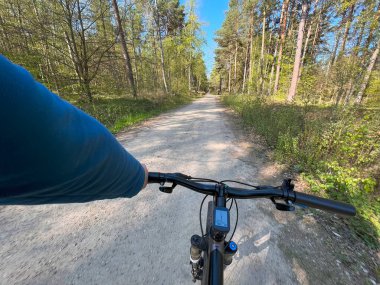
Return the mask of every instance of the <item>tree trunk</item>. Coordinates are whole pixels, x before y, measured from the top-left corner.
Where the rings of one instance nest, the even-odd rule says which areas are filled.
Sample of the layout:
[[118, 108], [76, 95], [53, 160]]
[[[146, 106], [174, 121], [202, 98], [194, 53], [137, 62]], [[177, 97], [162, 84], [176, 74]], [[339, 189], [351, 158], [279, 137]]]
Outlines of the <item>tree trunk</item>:
[[302, 71], [306, 54], [308, 48], [308, 44], [311, 33], [311, 30], [312, 24], [310, 23], [307, 34], [305, 42], [303, 49], [303, 52], [300, 65], [299, 78], [298, 76], [299, 80], [302, 74]]
[[278, 55], [276, 71], [276, 74], [274, 86], [273, 93], [277, 93], [278, 89], [280, 74], [281, 62], [282, 58], [283, 46], [285, 41], [286, 29], [287, 19], [287, 15], [289, 0], [284, 0], [282, 7], [282, 13], [281, 13], [283, 16], [281, 24], [280, 33], [280, 45]]
[[152, 42], [154, 54], [154, 57], [153, 62], [154, 60], [153, 66], [154, 64], [153, 72], [154, 76], [153, 77], [153, 81], [154, 89], [156, 89], [158, 84], [158, 79], [159, 75], [157, 59], [158, 58], [157, 53], [157, 49], [155, 33], [154, 28], [152, 28]]
[[[72, 46], [68, 33], [65, 30], [64, 35], [65, 35], [64, 37], [67, 44], [68, 49], [71, 61], [74, 67], [74, 69], [78, 78], [79, 83], [81, 86], [82, 82], [82, 76], [80, 71], [80, 67], [74, 54], [74, 49]], [[76, 46], [74, 45], [73, 45], [74, 47]]]
[[88, 63], [87, 44], [84, 25], [82, 17], [82, 9], [81, 9], [79, 0], [76, 1], [77, 6], [78, 18], [81, 29], [79, 35], [80, 35], [81, 43], [81, 64], [82, 68], [83, 86], [82, 84], [83, 90], [88, 98], [92, 102], [93, 99], [91, 90], [90, 85], [89, 65]]
[[263, 11], [262, 30], [262, 41], [260, 59], [260, 96], [262, 95], [261, 93], [263, 92], [264, 76], [264, 59], [265, 41], [265, 37], [266, 19], [266, 15], [265, 6]]
[[231, 91], [231, 79], [232, 63], [232, 56], [230, 53], [229, 61], [229, 65], [228, 80], [228, 92], [230, 95]]
[[190, 93], [191, 91], [192, 84], [191, 79], [191, 66], [192, 58], [191, 60], [192, 56], [190, 51], [190, 58], [188, 70], [188, 89]]
[[345, 21], [346, 21], [344, 35], [343, 34], [343, 39], [341, 49], [339, 53], [339, 57], [343, 56], [345, 51], [345, 48], [349, 32], [351, 25], [353, 15], [355, 6], [355, 4], [352, 4], [350, 8], [349, 13]]
[[357, 38], [355, 47], [353, 49], [353, 55], [355, 59], [355, 61], [359, 53], [359, 49], [360, 50], [363, 37], [365, 28], [366, 28], [366, 24], [365, 23], [361, 25], [360, 24], [360, 29], [359, 34]]
[[368, 35], [365, 42], [364, 46], [365, 52], [368, 50], [373, 38], [373, 34], [374, 30], [372, 25], [371, 25], [369, 30]]
[[52, 76], [54, 82], [57, 95], [59, 95], [60, 97], [59, 84], [58, 79], [56, 73], [56, 69], [51, 62], [48, 56], [47, 61], [48, 65], [48, 69]]
[[101, 6], [103, 3], [107, 3], [108, 6], [108, 2], [103, 2], [103, 0], [97, 0], [99, 1], [99, 5], [101, 10], [101, 18], [103, 39], [106, 41], [107, 39], [107, 31], [104, 18], [105, 18], [105, 12], [102, 8]]
[[248, 41], [247, 46], [245, 58], [244, 67], [243, 78], [242, 93], [246, 92], [245, 91], [246, 80], [247, 74], [248, 61], [249, 55], [249, 43]]
[[[269, 37], [268, 42], [266, 48], [266, 55], [270, 54], [272, 52], [273, 48], [272, 49], [273, 44], [272, 41], [272, 37], [273, 33], [269, 33]], [[266, 76], [268, 72], [268, 68], [270, 64], [270, 61], [268, 60], [264, 57], [264, 61], [265, 65], [264, 73]]]
[[[380, 3], [379, 1], [376, 9], [376, 13], [375, 16], [373, 20], [369, 22], [370, 26], [367, 38], [366, 39], [364, 46], [363, 58], [365, 58], [369, 53], [369, 47], [373, 39], [374, 33], [374, 31], [376, 35], [376, 25], [373, 24], [376, 23], [379, 21], [380, 15], [380, 10], [379, 12], [380, 7]], [[363, 63], [364, 65], [364, 62]]]
[[143, 61], [141, 47], [141, 40], [139, 37], [138, 51], [138, 55], [140, 68], [141, 74], [140, 78], [141, 82], [141, 88], [144, 88], [145, 86], [145, 77], [144, 77], [145, 75], [143, 71]]
[[269, 83], [268, 92], [268, 96], [270, 96], [272, 91], [272, 83], [274, 72], [275, 58], [276, 60], [278, 45], [278, 39], [275, 46], [275, 48], [273, 58], [271, 66], [270, 76]]
[[[349, 60], [355, 65], [358, 63], [358, 55], [363, 37], [364, 31], [366, 26], [364, 22], [360, 27], [358, 38], [357, 38], [355, 47], [353, 49], [352, 58], [351, 56]], [[355, 87], [355, 81], [359, 81], [358, 78], [359, 80], [361, 74], [356, 74], [350, 78], [347, 90], [346, 91], [344, 104], [347, 105], [349, 104], [353, 94], [354, 94], [356, 88]]]
[[362, 102], [363, 96], [368, 84], [372, 71], [377, 59], [379, 53], [380, 43], [380, 38], [377, 43], [377, 45], [370, 59], [370, 61], [365, 74], [363, 81], [361, 85], [357, 96], [355, 100], [355, 104], [359, 104]]
[[349, 104], [351, 97], [354, 91], [353, 77], [352, 79], [351, 77], [348, 87], [348, 89], [347, 89], [344, 101], [344, 104], [347, 105]]
[[[157, 31], [159, 41], [160, 53], [161, 66], [163, 82], [165, 90], [165, 93], [168, 94], [169, 92], [168, 84], [167, 83], [165, 67], [164, 52], [162, 42], [161, 31], [160, 27], [159, 14], [157, 3], [157, 0], [155, 0], [156, 17], [156, 21]], [[112, 0], [114, 1], [116, 0]]]
[[139, 90], [139, 78], [138, 61], [142, 61], [140, 60], [142, 59], [138, 60], [138, 57], [135, 44], [135, 37], [134, 32], [135, 28], [134, 25], [134, 21], [135, 21], [133, 13], [131, 13], [131, 17], [130, 19], [132, 34], [131, 38], [132, 38], [131, 42], [133, 51], [134, 59], [133, 63], [134, 61], [135, 77], [135, 82], [136, 90]]
[[[74, 32], [72, 22], [74, 21], [73, 12], [75, 8], [70, 6], [70, 4], [77, 5], [77, 10], [78, 8], [80, 12], [79, 2], [72, 3], [67, 1], [63, 2], [60, 2], [62, 7], [63, 8], [67, 26], [69, 32], [64, 31], [64, 37], [66, 41], [69, 51], [70, 57], [74, 66], [75, 71], [77, 75], [80, 87], [91, 103], [92, 101], [92, 96], [88, 80], [86, 83], [89, 86], [85, 86], [85, 77], [86, 78], [85, 74], [84, 61], [81, 57], [84, 53], [82, 50], [79, 52], [78, 46]], [[86, 44], [85, 38], [80, 34], [82, 43]]]
[[[271, 68], [270, 76], [270, 80], [268, 90], [268, 96], [270, 96], [272, 91], [272, 83], [274, 72], [274, 68], [277, 57], [278, 50], [280, 39], [281, 32], [280, 34], [279, 32], [279, 37], [277, 37], [276, 42], [273, 58]], [[282, 7], [282, 9], [280, 17], [280, 29], [285, 15], [284, 7]]]
[[292, 78], [291, 85], [288, 92], [287, 101], [291, 103], [294, 99], [296, 92], [301, 60], [302, 44], [303, 42], [304, 28], [307, 17], [308, 4], [307, 0], [303, 0], [302, 3], [302, 11], [301, 20], [299, 26], [297, 40], [297, 45], [295, 59]]
[[292, 37], [293, 31], [293, 27], [295, 20], [296, 22], [296, 17], [293, 15], [298, 13], [297, 12], [298, 1], [294, 0], [292, 0], [290, 4], [289, 19], [287, 27], [287, 36], [288, 38]]
[[237, 41], [236, 39], [235, 46], [234, 62], [234, 88], [236, 92], [237, 81], [236, 83], [237, 77], [237, 58], [238, 46]]
[[220, 95], [222, 91], [222, 78], [223, 77], [219, 76], [219, 84], [218, 95]]
[[332, 58], [330, 62], [330, 66], [333, 66], [335, 63], [337, 57], [337, 53], [340, 42], [340, 40], [342, 35], [341, 31], [339, 31], [336, 37], [336, 40], [332, 55]]
[[131, 86], [132, 90], [133, 97], [137, 97], [137, 92], [133, 76], [133, 72], [130, 58], [126, 44], [124, 31], [122, 25], [117, 2], [116, 0], [112, 0], [112, 2], [115, 12], [116, 19], [118, 27], [119, 34], [121, 39], [121, 44], [122, 48], [123, 56], [125, 60], [125, 66], [127, 74], [128, 79]]
[[[249, 43], [250, 48], [249, 63], [249, 67], [248, 84], [248, 94], [250, 94], [251, 89], [252, 71], [252, 67], [253, 49], [253, 32], [254, 34], [253, 27], [254, 15], [254, 11], [252, 10], [251, 26], [251, 30]], [[254, 7], [253, 8], [254, 10]]]
[[311, 56], [314, 56], [315, 52], [316, 41], [319, 35], [320, 28], [320, 24], [322, 19], [322, 14], [323, 6], [322, 6], [319, 12], [319, 14], [316, 26], [314, 33], [314, 35], [312, 45], [311, 52]]
[[[306, 38], [304, 46], [303, 51], [301, 62], [299, 77], [300, 80], [302, 73], [302, 71], [306, 54], [308, 50], [308, 45], [311, 34], [311, 30], [313, 25], [314, 20], [310, 21]], [[316, 30], [318, 29], [319, 19], [321, 15], [321, 13], [322, 7], [319, 11], [319, 14], [316, 26], [317, 26]], [[314, 4], [314, 10], [316, 10], [318, 5], [319, 0], [316, 0]]]

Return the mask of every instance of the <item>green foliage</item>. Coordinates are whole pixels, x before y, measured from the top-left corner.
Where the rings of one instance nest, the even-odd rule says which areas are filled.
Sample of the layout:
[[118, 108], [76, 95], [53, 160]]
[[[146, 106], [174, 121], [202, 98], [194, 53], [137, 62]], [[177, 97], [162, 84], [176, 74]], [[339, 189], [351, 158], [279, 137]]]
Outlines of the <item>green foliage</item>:
[[300, 172], [309, 185], [312, 191], [328, 197], [353, 204], [358, 209], [358, 215], [354, 218], [348, 220], [349, 224], [362, 239], [372, 246], [379, 247], [380, 229], [380, 194], [378, 190], [380, 183], [380, 134], [379, 130], [380, 122], [380, 114], [374, 110], [363, 109], [324, 107], [309, 104], [297, 105], [290, 105], [266, 102], [262, 100], [253, 99], [247, 96], [226, 96], [223, 101], [229, 106], [239, 112], [245, 123], [253, 126], [256, 132], [264, 137], [270, 147], [274, 149], [276, 159], [293, 167], [293, 171]]
[[[1, 36], [0, 47], [1, 53], [17, 64], [24, 66], [36, 79], [58, 95], [70, 100], [95, 100], [106, 94], [116, 98], [120, 95], [129, 96], [132, 92], [126, 69], [126, 61], [123, 56], [114, 9], [110, 1], [88, 0], [36, 1], [0, 0], [0, 32]], [[154, 96], [164, 90], [163, 70], [165, 72], [165, 81], [171, 94], [183, 94], [193, 89], [200, 91], [207, 90], [206, 68], [200, 50], [203, 43], [201, 32], [201, 25], [195, 13], [195, 0], [189, 1], [191, 8], [185, 11], [185, 6], [178, 0], [157, 0], [157, 12], [154, 0], [131, 1], [118, 1], [133, 75], [138, 94]]]
[[379, 97], [380, 91], [380, 70], [377, 70], [373, 72], [371, 78], [368, 88], [366, 90], [366, 95], [368, 99], [367, 103], [369, 107], [370, 106], [377, 107], [377, 109], [380, 105], [380, 95]]

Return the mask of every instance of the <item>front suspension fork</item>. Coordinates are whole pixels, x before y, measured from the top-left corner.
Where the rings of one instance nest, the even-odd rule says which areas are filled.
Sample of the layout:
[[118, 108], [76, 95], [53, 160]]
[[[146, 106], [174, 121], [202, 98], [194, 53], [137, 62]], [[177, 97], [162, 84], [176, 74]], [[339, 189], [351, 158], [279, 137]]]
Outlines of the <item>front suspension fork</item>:
[[204, 238], [199, 236], [200, 235], [194, 235], [191, 237], [190, 258], [190, 264], [192, 265], [192, 269], [191, 271], [193, 278], [193, 282], [196, 282], [196, 280], [202, 280], [203, 274], [204, 260], [202, 256], [202, 251], [206, 250], [207, 248], [206, 243]]
[[[207, 252], [207, 245], [206, 238], [202, 237], [198, 235], [194, 235], [191, 237], [190, 258], [190, 263], [192, 266], [191, 272], [193, 277], [193, 282], [196, 282], [196, 280], [202, 280], [204, 267], [204, 260], [202, 256], [202, 251]], [[237, 246], [235, 242], [231, 241], [229, 243], [225, 242], [225, 249], [223, 259], [224, 264], [224, 268], [232, 263], [233, 256], [237, 253]]]

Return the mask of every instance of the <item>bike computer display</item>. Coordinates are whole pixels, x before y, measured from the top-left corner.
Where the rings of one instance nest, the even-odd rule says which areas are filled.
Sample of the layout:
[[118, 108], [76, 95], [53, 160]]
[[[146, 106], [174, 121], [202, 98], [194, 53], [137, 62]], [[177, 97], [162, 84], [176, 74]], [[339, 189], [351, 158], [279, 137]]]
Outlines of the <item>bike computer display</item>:
[[228, 233], [230, 229], [230, 218], [229, 211], [227, 208], [223, 207], [215, 207], [214, 210], [213, 226], [214, 230], [220, 231], [221, 232]]

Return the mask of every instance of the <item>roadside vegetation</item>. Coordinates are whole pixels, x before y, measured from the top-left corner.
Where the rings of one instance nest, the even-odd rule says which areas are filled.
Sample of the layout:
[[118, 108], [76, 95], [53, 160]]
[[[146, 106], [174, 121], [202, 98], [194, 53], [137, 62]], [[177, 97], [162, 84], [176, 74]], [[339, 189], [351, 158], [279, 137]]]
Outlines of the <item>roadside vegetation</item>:
[[377, 248], [380, 235], [380, 197], [379, 193], [380, 173], [380, 114], [379, 110], [353, 109], [338, 109], [334, 107], [310, 106], [259, 101], [249, 96], [224, 96], [224, 102], [239, 113], [246, 124], [253, 127], [255, 132], [263, 137], [274, 152], [277, 160], [288, 165], [294, 173], [298, 173], [310, 185], [310, 191], [326, 197], [335, 199], [353, 204], [358, 209], [358, 215], [354, 218], [345, 219], [352, 229], [370, 246]]
[[380, 5], [375, 1], [297, 1], [289, 0], [264, 2], [247, 0], [237, 1], [231, 0], [222, 28], [217, 33], [216, 63], [211, 76], [211, 87], [215, 93], [224, 94], [223, 101], [239, 113], [246, 124], [253, 127], [253, 131], [262, 136], [274, 151], [277, 160], [287, 165], [308, 183], [311, 192], [353, 204], [358, 210], [357, 217], [343, 220], [355, 233], [371, 247], [379, 249], [380, 231], [380, 71], [378, 61], [380, 45], [379, 23]]

